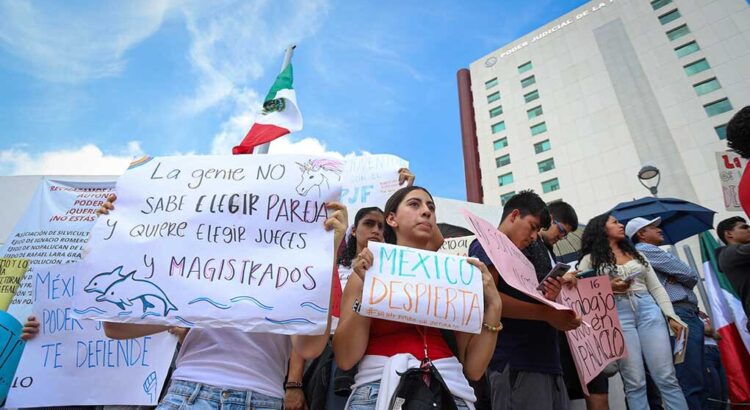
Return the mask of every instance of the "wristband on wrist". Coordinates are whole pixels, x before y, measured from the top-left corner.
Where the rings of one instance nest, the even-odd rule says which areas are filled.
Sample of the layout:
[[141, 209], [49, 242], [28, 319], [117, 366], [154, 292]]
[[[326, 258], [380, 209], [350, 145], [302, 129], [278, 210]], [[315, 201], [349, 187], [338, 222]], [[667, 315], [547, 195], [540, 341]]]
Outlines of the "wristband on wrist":
[[285, 389], [300, 389], [303, 387], [303, 383], [301, 381], [299, 382], [290, 381], [285, 383]]
[[493, 326], [486, 323], [487, 322], [482, 323], [482, 327], [487, 330], [492, 332], [496, 332], [496, 333], [502, 330], [503, 329], [503, 325], [502, 322], [499, 321], [497, 326]]

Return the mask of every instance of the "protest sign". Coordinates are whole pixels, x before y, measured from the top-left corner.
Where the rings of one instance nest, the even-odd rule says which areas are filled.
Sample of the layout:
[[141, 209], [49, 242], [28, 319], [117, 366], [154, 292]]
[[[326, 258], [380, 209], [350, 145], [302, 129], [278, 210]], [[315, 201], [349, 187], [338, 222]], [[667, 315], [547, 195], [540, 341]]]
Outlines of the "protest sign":
[[539, 282], [534, 267], [527, 258], [511, 241], [508, 237], [486, 221], [476, 216], [467, 210], [463, 210], [464, 215], [469, 221], [478, 240], [497, 270], [500, 276], [512, 287], [538, 301], [559, 310], [570, 310], [570, 308], [544, 298], [541, 292], [537, 289]]
[[162, 389], [177, 342], [177, 337], [165, 332], [135, 339], [117, 340], [109, 339], [104, 335], [101, 322], [75, 319], [70, 307], [75, 294], [83, 291], [77, 264], [37, 266], [34, 273], [33, 299], [35, 313], [40, 322], [40, 331], [36, 337], [27, 342], [7, 404], [12, 407], [64, 406], [81, 405], [155, 405]]
[[0, 258], [0, 310], [5, 311], [7, 310], [14, 295], [23, 277], [29, 266], [29, 262], [27, 259], [9, 258]]
[[586, 384], [599, 374], [609, 363], [627, 356], [624, 338], [621, 325], [617, 313], [617, 309], [609, 278], [605, 276], [598, 276], [579, 280], [576, 287], [563, 286], [559, 296], [562, 304], [574, 310], [582, 319], [584, 324], [576, 329], [565, 332], [584, 393], [588, 395]]
[[437, 252], [448, 254], [466, 257], [468, 256], [469, 247], [472, 242], [475, 238], [474, 234], [467, 236], [452, 238], [446, 238], [443, 244]]
[[11, 386], [15, 386], [19, 381], [13, 378], [24, 348], [24, 343], [20, 338], [22, 331], [22, 324], [12, 316], [6, 312], [0, 310], [0, 404], [5, 399]]
[[373, 264], [366, 273], [359, 313], [365, 316], [395, 321], [472, 333], [481, 333], [484, 307], [482, 274], [480, 270], [467, 262], [465, 258], [428, 251], [382, 243], [369, 242], [368, 247], [373, 255]]
[[325, 203], [339, 199], [342, 162], [311, 156], [242, 156], [147, 157], [133, 164], [118, 181], [116, 211], [98, 221], [91, 233], [90, 250], [81, 267], [83, 292], [76, 294], [74, 305], [80, 317], [132, 323], [144, 323], [199, 327], [231, 327], [249, 331], [289, 334], [323, 334], [327, 321], [334, 253], [333, 232], [325, 232], [324, 223], [329, 214]]
[[739, 191], [738, 187], [744, 170], [745, 161], [738, 153], [731, 151], [724, 151], [722, 152], [716, 152], [717, 167], [720, 179], [725, 207], [726, 211], [743, 211], [739, 199]]
[[115, 182], [85, 182], [62, 180], [50, 180], [45, 178], [35, 193], [23, 216], [16, 224], [13, 230], [0, 250], [0, 257], [28, 259], [29, 267], [21, 282], [7, 311], [23, 323], [31, 313], [33, 302], [31, 296], [33, 270], [36, 265], [66, 263], [80, 260], [89, 232], [96, 219], [95, 213], [111, 192]]
[[362, 208], [375, 206], [382, 209], [390, 196], [400, 188], [398, 172], [399, 168], [408, 168], [408, 162], [396, 156], [387, 154], [379, 154], [353, 157], [345, 160], [341, 196], [341, 202], [348, 207], [349, 225], [353, 224], [356, 211]]

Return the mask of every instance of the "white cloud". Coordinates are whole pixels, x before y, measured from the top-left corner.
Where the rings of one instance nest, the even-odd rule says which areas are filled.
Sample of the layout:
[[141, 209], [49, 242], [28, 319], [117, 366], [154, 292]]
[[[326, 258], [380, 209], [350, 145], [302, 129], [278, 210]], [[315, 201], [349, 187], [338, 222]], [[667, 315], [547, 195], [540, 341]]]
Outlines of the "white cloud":
[[122, 152], [113, 154], [105, 154], [100, 148], [93, 144], [88, 144], [76, 149], [51, 151], [39, 153], [31, 153], [23, 148], [13, 148], [0, 151], [0, 171], [6, 175], [120, 175], [125, 171], [132, 160], [143, 155], [139, 141], [128, 141], [127, 149]]

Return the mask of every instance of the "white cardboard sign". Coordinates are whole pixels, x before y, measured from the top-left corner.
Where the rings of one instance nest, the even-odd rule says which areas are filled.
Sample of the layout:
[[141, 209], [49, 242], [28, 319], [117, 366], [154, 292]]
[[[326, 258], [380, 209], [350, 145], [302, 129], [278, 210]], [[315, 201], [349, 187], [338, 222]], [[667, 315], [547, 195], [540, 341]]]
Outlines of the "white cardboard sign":
[[388, 198], [396, 191], [404, 186], [400, 186], [398, 172], [399, 168], [408, 168], [409, 162], [391, 154], [378, 154], [353, 157], [346, 159], [343, 182], [343, 188], [341, 194], [341, 202], [349, 209], [349, 223], [352, 224], [357, 211], [362, 208], [375, 206], [383, 209]]

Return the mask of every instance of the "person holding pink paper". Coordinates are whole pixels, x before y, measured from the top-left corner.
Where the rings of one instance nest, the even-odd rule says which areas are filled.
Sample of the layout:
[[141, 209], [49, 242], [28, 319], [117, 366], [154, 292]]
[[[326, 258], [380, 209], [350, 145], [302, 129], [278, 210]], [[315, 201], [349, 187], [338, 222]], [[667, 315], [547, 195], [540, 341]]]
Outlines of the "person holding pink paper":
[[593, 269], [600, 275], [606, 275], [610, 277], [626, 345], [628, 356], [618, 361], [628, 404], [631, 409], [643, 409], [648, 407], [644, 360], [652, 378], [659, 389], [666, 409], [688, 409], [687, 403], [676, 377], [669, 336], [664, 316], [668, 318], [669, 327], [678, 335], [686, 326], [675, 312], [668, 296], [652, 267], [645, 258], [626, 237], [624, 226], [607, 212], [590, 220], [582, 236], [581, 260], [577, 268], [583, 270]]

